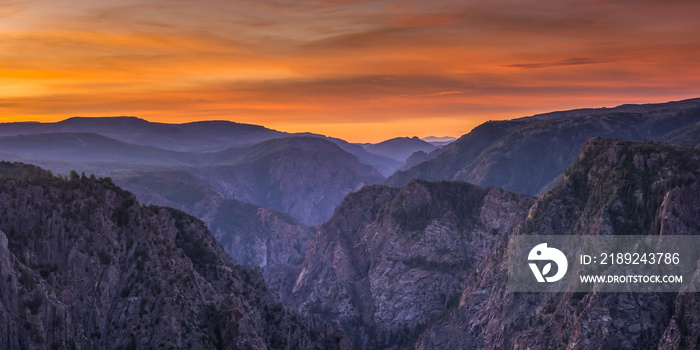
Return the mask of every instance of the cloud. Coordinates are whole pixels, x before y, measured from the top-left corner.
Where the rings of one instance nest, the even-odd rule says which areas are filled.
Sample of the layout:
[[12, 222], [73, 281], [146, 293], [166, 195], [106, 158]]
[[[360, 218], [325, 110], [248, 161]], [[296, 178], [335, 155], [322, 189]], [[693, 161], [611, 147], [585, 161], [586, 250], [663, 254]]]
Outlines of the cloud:
[[584, 65], [593, 64], [608, 63], [612, 60], [599, 59], [587, 58], [569, 58], [564, 60], [553, 62], [526, 63], [505, 65], [504, 67], [520, 69], [534, 69], [547, 68], [569, 66]]
[[296, 128], [336, 125], [384, 125], [388, 131], [390, 123], [409, 123], [420, 131], [432, 127], [463, 133], [483, 120], [510, 118], [555, 109], [607, 106], [619, 103], [677, 99], [698, 95], [700, 46], [697, 2], [673, 1], [661, 4], [650, 0], [583, 1], [451, 0], [438, 2], [410, 1], [397, 5], [388, 1], [341, 0], [198, 1], [124, 0], [117, 6], [96, 2], [59, 0], [20, 4], [21, 11], [4, 11], [1, 5], [0, 41], [4, 44], [0, 56], [0, 119], [56, 119], [76, 115], [137, 115], [157, 120], [229, 119], [260, 124]]

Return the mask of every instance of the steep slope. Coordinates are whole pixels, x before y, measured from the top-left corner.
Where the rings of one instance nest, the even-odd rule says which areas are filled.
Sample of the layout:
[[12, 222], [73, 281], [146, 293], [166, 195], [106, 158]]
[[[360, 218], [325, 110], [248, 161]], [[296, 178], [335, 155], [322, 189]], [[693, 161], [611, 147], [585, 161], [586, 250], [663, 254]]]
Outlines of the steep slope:
[[328, 219], [335, 208], [349, 192], [358, 190], [364, 186], [382, 182], [383, 178], [376, 170], [369, 166], [361, 164], [358, 159], [326, 140], [310, 137], [291, 137], [271, 140], [243, 149], [233, 149], [219, 153], [220, 159], [217, 166], [192, 168], [189, 171], [204, 179], [226, 198], [233, 198], [267, 207], [287, 213], [308, 225], [318, 224]]
[[349, 348], [341, 333], [313, 320], [306, 321], [288, 313], [268, 291], [259, 269], [234, 265], [201, 221], [177, 210], [152, 206], [141, 207], [133, 196], [107, 181], [75, 176], [68, 180], [56, 178], [37, 168], [19, 164], [0, 163], [4, 176], [0, 180], [0, 287], [0, 338], [6, 348], [129, 348], [140, 349], [164, 347], [213, 349], [222, 348], [269, 349], [310, 348]]
[[429, 156], [430, 155], [423, 151], [417, 151], [412, 154], [408, 157], [403, 165], [397, 170], [404, 171], [408, 170], [417, 165], [421, 163], [434, 158]]
[[693, 148], [700, 149], [700, 122], [697, 123], [689, 125], [685, 127], [677, 129], [665, 135], [661, 139], [661, 141], [671, 144], [689, 148]]
[[591, 109], [552, 113], [507, 121], [493, 121], [481, 125], [459, 139], [445, 152], [434, 159], [421, 163], [406, 171], [397, 172], [387, 180], [387, 185], [399, 187], [416, 178], [432, 181], [455, 179], [466, 181], [482, 186], [491, 186], [529, 195], [537, 195], [551, 188], [561, 177], [568, 166], [573, 163], [586, 139], [597, 136], [633, 140], [662, 140], [664, 135], [674, 130], [700, 122], [700, 98], [686, 101], [647, 105], [626, 105], [609, 109]]
[[242, 263], [261, 267], [265, 278], [272, 292], [286, 302], [300, 271], [306, 253], [310, 248], [311, 243], [316, 234], [316, 230], [300, 223], [288, 215], [263, 207], [234, 200], [224, 200], [221, 204], [212, 220], [210, 227], [217, 240], [228, 253]]
[[498, 236], [506, 234], [513, 225], [525, 217], [533, 199], [499, 190], [483, 189], [466, 183], [454, 182], [431, 183], [415, 180], [401, 189], [378, 186], [367, 187], [348, 196], [336, 210], [332, 218], [321, 227], [307, 255], [291, 296], [291, 302], [301, 314], [319, 315], [325, 320], [339, 322], [358, 348], [371, 349], [408, 346], [415, 340], [415, 334], [454, 307], [475, 265], [490, 252], [490, 247]]
[[177, 208], [195, 216], [209, 224], [209, 220], [213, 217], [224, 198], [205, 181], [184, 170], [168, 169], [160, 170], [126, 172], [113, 174], [110, 178], [119, 186], [134, 194], [141, 203]]
[[375, 144], [364, 145], [366, 150], [372, 153], [396, 160], [400, 162], [405, 162], [408, 157], [415, 152], [422, 151], [426, 153], [429, 153], [437, 148], [437, 147], [416, 137], [398, 137]]
[[440, 155], [448, 150], [452, 145], [451, 143], [440, 148], [437, 148], [429, 153], [427, 153], [420, 151], [415, 152], [408, 157], [405, 162], [397, 171], [406, 171], [423, 162], [434, 159]]
[[[472, 349], [490, 348], [509, 349], [545, 349], [550, 348], [591, 349], [695, 349], [700, 343], [700, 300], [697, 293], [510, 293], [506, 291], [507, 277], [506, 237], [502, 236], [491, 255], [479, 267], [479, 275], [462, 293], [458, 308], [445, 318], [428, 329], [417, 343], [417, 349], [442, 349], [449, 348]], [[700, 152], [666, 145], [605, 140], [597, 138], [587, 141], [577, 161], [557, 187], [537, 200], [526, 220], [513, 230], [516, 235], [547, 234], [607, 235], [611, 234], [700, 235]]]
[[321, 137], [335, 144], [345, 151], [357, 157], [362, 164], [370, 165], [385, 177], [389, 177], [401, 166], [402, 162], [394, 159], [369, 152], [363, 147], [361, 145], [350, 143], [341, 139], [323, 136], [319, 135], [309, 134], [311, 136]]
[[302, 224], [290, 216], [271, 209], [231, 199], [225, 199], [206, 182], [187, 172], [174, 170], [165, 171], [139, 172], [119, 175], [113, 178], [117, 184], [133, 193], [141, 202], [173, 207], [187, 212], [203, 220], [217, 240], [236, 263], [261, 267], [264, 277], [274, 294], [286, 296], [279, 291], [291, 290], [303, 262], [304, 255], [317, 231]]

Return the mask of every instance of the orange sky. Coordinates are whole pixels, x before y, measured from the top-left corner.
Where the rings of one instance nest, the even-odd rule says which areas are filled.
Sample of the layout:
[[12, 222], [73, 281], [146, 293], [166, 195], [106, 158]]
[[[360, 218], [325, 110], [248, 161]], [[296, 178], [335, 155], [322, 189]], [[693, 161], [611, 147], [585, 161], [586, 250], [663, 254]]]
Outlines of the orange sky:
[[146, 1], [0, 0], [0, 121], [54, 121], [73, 116], [135, 115], [151, 121], [172, 122], [219, 119], [258, 124], [285, 131], [309, 131], [361, 142], [373, 142], [398, 136], [460, 136], [485, 120], [514, 118], [553, 110], [675, 100], [700, 96], [700, 2], [675, 0], [496, 1], [256, 0]]

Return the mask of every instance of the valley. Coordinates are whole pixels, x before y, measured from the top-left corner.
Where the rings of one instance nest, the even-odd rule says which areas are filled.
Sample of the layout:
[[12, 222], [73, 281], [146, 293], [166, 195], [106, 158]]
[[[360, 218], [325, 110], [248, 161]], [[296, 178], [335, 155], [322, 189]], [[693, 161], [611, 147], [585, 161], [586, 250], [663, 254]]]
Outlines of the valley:
[[[696, 135], [700, 119], [700, 99], [666, 103], [556, 112], [518, 119], [485, 123], [452, 143], [434, 145], [417, 138], [399, 138], [376, 144], [356, 144], [312, 134], [288, 134], [255, 126], [231, 123], [157, 124], [134, 118], [79, 118], [53, 124], [23, 123], [0, 125], [0, 151], [6, 161], [0, 165], [0, 259], [3, 275], [1, 319], [8, 325], [0, 334], [11, 346], [102, 346], [113, 343], [121, 347], [190, 346], [197, 348], [478, 349], [488, 348], [663, 349], [691, 348], [700, 337], [698, 301], [694, 293], [514, 293], [506, 291], [507, 241], [509, 235], [678, 235], [700, 235], [700, 152]], [[186, 135], [187, 142], [176, 143], [177, 135]]]

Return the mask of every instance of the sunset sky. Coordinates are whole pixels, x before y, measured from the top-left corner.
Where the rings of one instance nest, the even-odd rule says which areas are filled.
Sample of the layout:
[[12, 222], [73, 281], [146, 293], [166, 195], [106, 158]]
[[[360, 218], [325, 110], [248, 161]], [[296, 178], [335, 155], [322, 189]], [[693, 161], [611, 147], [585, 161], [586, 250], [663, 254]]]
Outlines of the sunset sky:
[[555, 110], [677, 100], [700, 96], [700, 1], [612, 0], [385, 1], [323, 0], [78, 1], [74, 0], [0, 1], [0, 121], [55, 121], [74, 116], [134, 115], [151, 121], [174, 123], [216, 119], [258, 124], [284, 131], [309, 131], [361, 142], [374, 142], [398, 136], [460, 136], [485, 120], [513, 118]]

